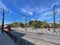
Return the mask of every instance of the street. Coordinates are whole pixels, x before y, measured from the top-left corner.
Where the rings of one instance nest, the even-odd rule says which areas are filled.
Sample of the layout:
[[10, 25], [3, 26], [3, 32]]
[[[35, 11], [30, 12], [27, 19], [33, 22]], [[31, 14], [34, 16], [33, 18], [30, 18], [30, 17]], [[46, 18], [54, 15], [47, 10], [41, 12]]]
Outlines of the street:
[[[38, 40], [43, 41], [49, 43], [51, 45], [51, 44], [54, 44], [54, 45], [60, 45], [60, 34], [57, 34], [57, 33], [47, 33], [47, 32], [45, 32], [45, 33], [43, 32], [43, 33], [40, 32], [39, 34], [38, 32], [21, 31], [21, 30], [17, 30], [17, 31], [15, 31], [16, 32], [25, 34], [22, 38], [24, 38], [29, 41], [30, 40], [31, 42], [35, 42], [33, 40], [36, 40], [37, 42], [36, 43], [38, 42]], [[46, 31], [46, 30], [45, 30]], [[14, 31], [13, 31], [14, 32]], [[32, 40], [31, 40], [32, 39]]]

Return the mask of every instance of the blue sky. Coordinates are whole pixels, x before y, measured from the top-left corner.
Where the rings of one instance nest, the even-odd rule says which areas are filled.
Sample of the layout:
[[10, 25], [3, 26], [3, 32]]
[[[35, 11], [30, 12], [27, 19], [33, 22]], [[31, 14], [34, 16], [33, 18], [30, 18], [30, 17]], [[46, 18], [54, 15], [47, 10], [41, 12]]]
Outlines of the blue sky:
[[[30, 20], [36, 20], [43, 21], [47, 21], [48, 23], [53, 22], [53, 13], [52, 9], [53, 11], [53, 7], [56, 3], [57, 6], [56, 7], [57, 14], [56, 12], [56, 22], [60, 21], [60, 0], [0, 0], [0, 23], [1, 23], [2, 17], [2, 9], [1, 8], [4, 8], [5, 10], [5, 23], [19, 22], [23, 22], [23, 18], [25, 17], [25, 21], [28, 22]], [[9, 11], [9, 13], [6, 12]]]

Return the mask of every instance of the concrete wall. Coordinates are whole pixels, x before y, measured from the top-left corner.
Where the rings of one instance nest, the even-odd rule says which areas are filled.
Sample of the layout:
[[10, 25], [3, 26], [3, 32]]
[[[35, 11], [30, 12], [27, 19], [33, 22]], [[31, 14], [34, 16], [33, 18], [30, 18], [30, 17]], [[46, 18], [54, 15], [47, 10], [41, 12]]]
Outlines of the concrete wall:
[[36, 45], [34, 44], [33, 43], [28, 41], [23, 38], [21, 38], [22, 36], [22, 34], [20, 38], [19, 35], [17, 38], [17, 36], [12, 34], [5, 31], [6, 34], [14, 41], [16, 45]]

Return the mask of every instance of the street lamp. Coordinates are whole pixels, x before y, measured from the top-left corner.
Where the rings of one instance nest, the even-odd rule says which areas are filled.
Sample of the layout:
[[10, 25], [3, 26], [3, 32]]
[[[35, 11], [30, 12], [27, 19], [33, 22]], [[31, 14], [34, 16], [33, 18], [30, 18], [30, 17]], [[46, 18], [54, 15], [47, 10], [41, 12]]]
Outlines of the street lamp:
[[23, 22], [24, 26], [26, 32], [27, 30], [26, 19], [28, 16], [24, 15], [23, 20]]
[[2, 29], [1, 31], [3, 34], [4, 30], [4, 9], [2, 9], [3, 13], [2, 14]]
[[23, 22], [25, 30], [26, 32], [26, 19], [25, 21], [26, 17], [23, 17]]
[[54, 32], [56, 32], [55, 29], [56, 27], [55, 22], [56, 10], [56, 3], [53, 7], [53, 24]]
[[[1, 31], [3, 34], [4, 30], [4, 14], [6, 10], [4, 9], [2, 9], [2, 29]], [[8, 11], [8, 13], [9, 13], [9, 12]]]

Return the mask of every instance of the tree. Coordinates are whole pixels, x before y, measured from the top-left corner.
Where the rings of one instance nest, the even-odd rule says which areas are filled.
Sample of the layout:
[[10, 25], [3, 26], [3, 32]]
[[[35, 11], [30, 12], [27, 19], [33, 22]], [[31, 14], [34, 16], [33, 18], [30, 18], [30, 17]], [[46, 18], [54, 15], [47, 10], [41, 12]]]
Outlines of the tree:
[[59, 26], [60, 26], [60, 22], [59, 24], [56, 25]]
[[30, 20], [32, 21], [29, 21], [30, 26], [34, 28], [40, 28], [42, 23], [41, 21], [33, 20], [35, 21]]
[[57, 24], [58, 23], [53, 24], [55, 23], [51, 23], [51, 27], [54, 27], [55, 26], [56, 28]]
[[47, 26], [47, 25], [46, 21], [44, 21], [41, 26], [42, 28], [46, 28]]
[[16, 26], [23, 27], [24, 27], [24, 24], [20, 22], [15, 22], [10, 25], [13, 27], [18, 27]]
[[16, 27], [17, 26], [17, 22], [15, 22], [11, 24], [12, 27]]
[[30, 27], [29, 23], [26, 23], [25, 25], [26, 27]]
[[35, 21], [31, 20], [29, 22], [30, 27], [31, 27], [33, 22]]
[[34, 28], [36, 28], [37, 24], [35, 21], [34, 21], [31, 26]]
[[24, 24], [22, 23], [17, 23], [17, 26], [22, 27], [24, 27]]

